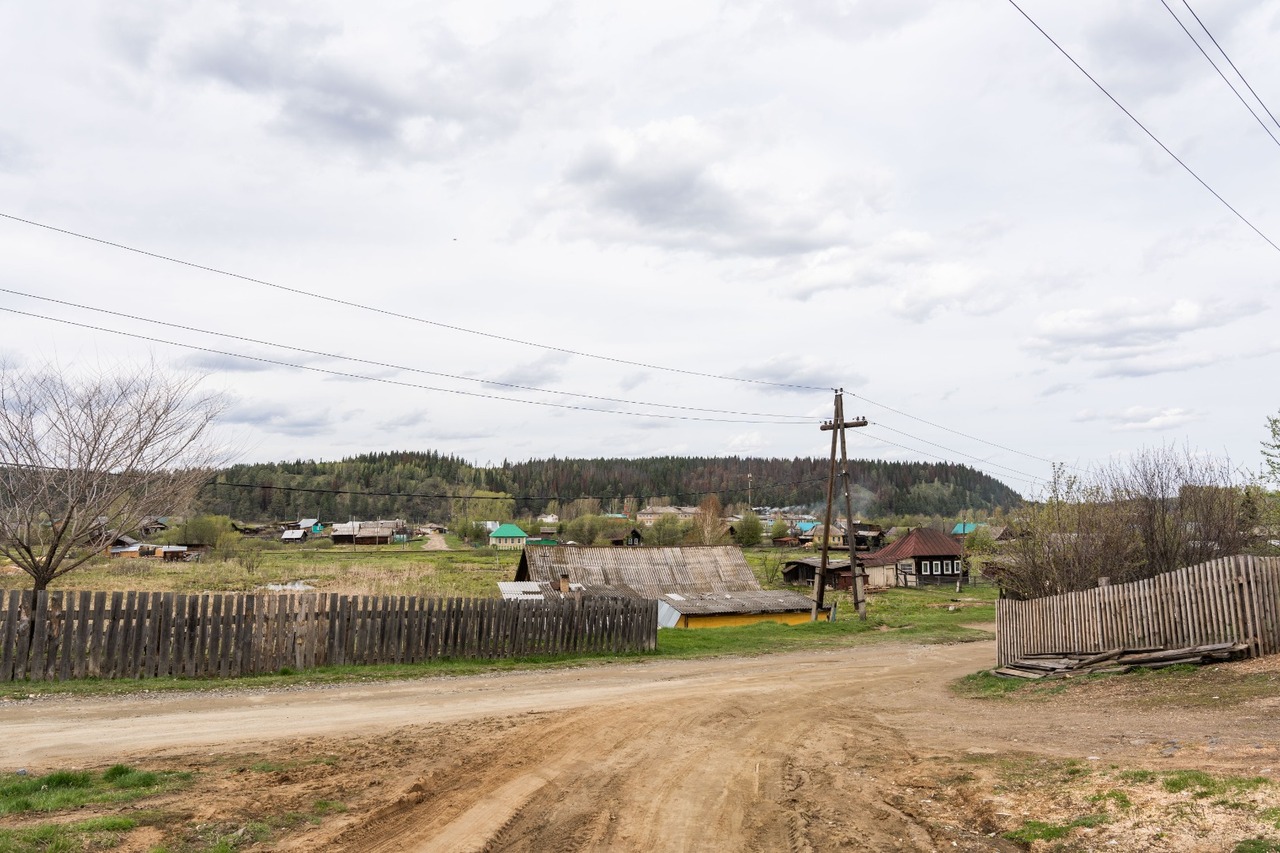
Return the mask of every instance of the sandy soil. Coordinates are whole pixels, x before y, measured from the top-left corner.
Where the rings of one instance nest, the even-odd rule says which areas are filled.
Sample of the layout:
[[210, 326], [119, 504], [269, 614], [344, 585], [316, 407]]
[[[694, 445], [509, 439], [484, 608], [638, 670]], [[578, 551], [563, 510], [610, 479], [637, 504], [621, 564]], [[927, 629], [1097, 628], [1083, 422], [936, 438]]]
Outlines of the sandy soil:
[[424, 537], [425, 539], [422, 545], [422, 549], [428, 551], [444, 551], [449, 549], [445, 536], [438, 533], [429, 533]]
[[[1211, 709], [1150, 709], [1046, 700], [1031, 707], [956, 698], [944, 687], [949, 680], [992, 664], [994, 645], [988, 642], [949, 646], [891, 645], [741, 659], [670, 661], [340, 687], [95, 699], [53, 699], [0, 703], [1, 770], [99, 767], [117, 763], [197, 771], [194, 788], [147, 807], [173, 810], [176, 825], [230, 828], [254, 820], [277, 821], [266, 849], [371, 851], [643, 851], [1008, 850], [1024, 849], [998, 836], [1027, 817], [1026, 805], [993, 791], [989, 756], [1026, 755], [1130, 767], [1208, 767], [1240, 772], [1280, 772], [1273, 711], [1266, 703], [1222, 715]], [[1223, 849], [1204, 828], [1137, 847], [1113, 843], [1104, 849]], [[119, 849], [150, 849], [157, 830], [149, 827]]]

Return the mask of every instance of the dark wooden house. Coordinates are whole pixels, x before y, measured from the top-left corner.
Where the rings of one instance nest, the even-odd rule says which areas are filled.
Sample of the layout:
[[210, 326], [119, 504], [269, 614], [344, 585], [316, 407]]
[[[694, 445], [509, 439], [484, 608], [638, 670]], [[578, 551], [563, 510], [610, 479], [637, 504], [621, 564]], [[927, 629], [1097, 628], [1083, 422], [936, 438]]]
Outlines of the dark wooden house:
[[876, 569], [893, 568], [893, 583], [884, 585], [911, 586], [953, 584], [959, 580], [968, 581], [968, 571], [964, 564], [962, 545], [949, 535], [929, 528], [915, 528], [892, 544], [862, 558], [862, 563], [875, 578], [879, 573]]

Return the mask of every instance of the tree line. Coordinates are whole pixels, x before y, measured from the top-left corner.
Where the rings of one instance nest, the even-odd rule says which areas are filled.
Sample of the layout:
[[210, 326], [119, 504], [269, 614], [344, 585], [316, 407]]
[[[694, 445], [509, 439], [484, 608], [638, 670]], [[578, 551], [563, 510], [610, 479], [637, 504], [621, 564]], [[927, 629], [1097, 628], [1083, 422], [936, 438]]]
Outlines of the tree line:
[[[541, 459], [482, 468], [445, 453], [405, 451], [364, 454], [336, 461], [302, 461], [234, 465], [217, 472], [199, 496], [198, 511], [246, 520], [277, 520], [317, 517], [327, 521], [351, 518], [400, 517], [416, 521], [524, 517], [550, 512], [567, 517], [604, 512], [634, 513], [648, 504], [696, 505], [712, 493], [726, 506], [818, 506], [824, 501], [829, 460], [813, 458], [681, 457], [668, 456], [636, 459]], [[867, 516], [908, 515], [954, 515], [967, 510], [989, 511], [1018, 505], [1021, 496], [997, 480], [970, 467], [957, 464], [850, 460], [850, 475], [857, 488], [856, 513]]]

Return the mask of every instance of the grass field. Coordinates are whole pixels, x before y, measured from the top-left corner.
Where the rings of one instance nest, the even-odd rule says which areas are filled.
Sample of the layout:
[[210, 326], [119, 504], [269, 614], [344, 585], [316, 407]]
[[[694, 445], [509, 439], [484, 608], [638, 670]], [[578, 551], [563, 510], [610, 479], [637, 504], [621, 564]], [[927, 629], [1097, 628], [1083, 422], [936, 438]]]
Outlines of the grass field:
[[[96, 559], [55, 581], [50, 589], [198, 592], [230, 592], [259, 590], [269, 584], [304, 582], [319, 591], [346, 594], [496, 597], [497, 581], [513, 579], [520, 551], [461, 550], [425, 551], [417, 541], [402, 545], [315, 548], [291, 547], [261, 551], [260, 565], [252, 566], [238, 559], [222, 560], [208, 554], [199, 562], [163, 562], [153, 559]], [[0, 577], [0, 588], [14, 589], [30, 587], [30, 577], [12, 568]]]

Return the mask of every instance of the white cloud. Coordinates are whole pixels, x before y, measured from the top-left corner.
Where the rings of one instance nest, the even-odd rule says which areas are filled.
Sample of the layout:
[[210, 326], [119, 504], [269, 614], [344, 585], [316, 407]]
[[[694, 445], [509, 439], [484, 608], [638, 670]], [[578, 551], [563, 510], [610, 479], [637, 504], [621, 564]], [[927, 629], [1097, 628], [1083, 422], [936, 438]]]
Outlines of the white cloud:
[[775, 168], [780, 152], [762, 156], [735, 137], [746, 129], [733, 120], [710, 122], [686, 116], [649, 123], [634, 129], [612, 128], [581, 152], [566, 173], [558, 194], [583, 213], [570, 219], [569, 232], [606, 243], [638, 243], [726, 256], [782, 258], [809, 254], [852, 243], [858, 208], [868, 203], [878, 190], [873, 179], [860, 187], [847, 174], [818, 184], [801, 181], [779, 182]]
[[1080, 423], [1095, 421], [1111, 424], [1111, 429], [1118, 431], [1166, 431], [1179, 429], [1204, 418], [1204, 413], [1189, 409], [1174, 407], [1156, 409], [1151, 407], [1133, 406], [1119, 411], [1101, 412], [1086, 410], [1077, 413], [1073, 420]]
[[1253, 302], [1230, 303], [1181, 299], [1161, 304], [1129, 297], [1094, 308], [1073, 308], [1042, 315], [1035, 324], [1035, 336], [1023, 342], [1027, 349], [1054, 362], [1067, 363], [1076, 360], [1101, 363], [1093, 375], [1100, 377], [1139, 377], [1204, 367], [1220, 360], [1212, 351], [1186, 349], [1179, 339], [1189, 335], [1229, 325], [1258, 311], [1260, 306]]

